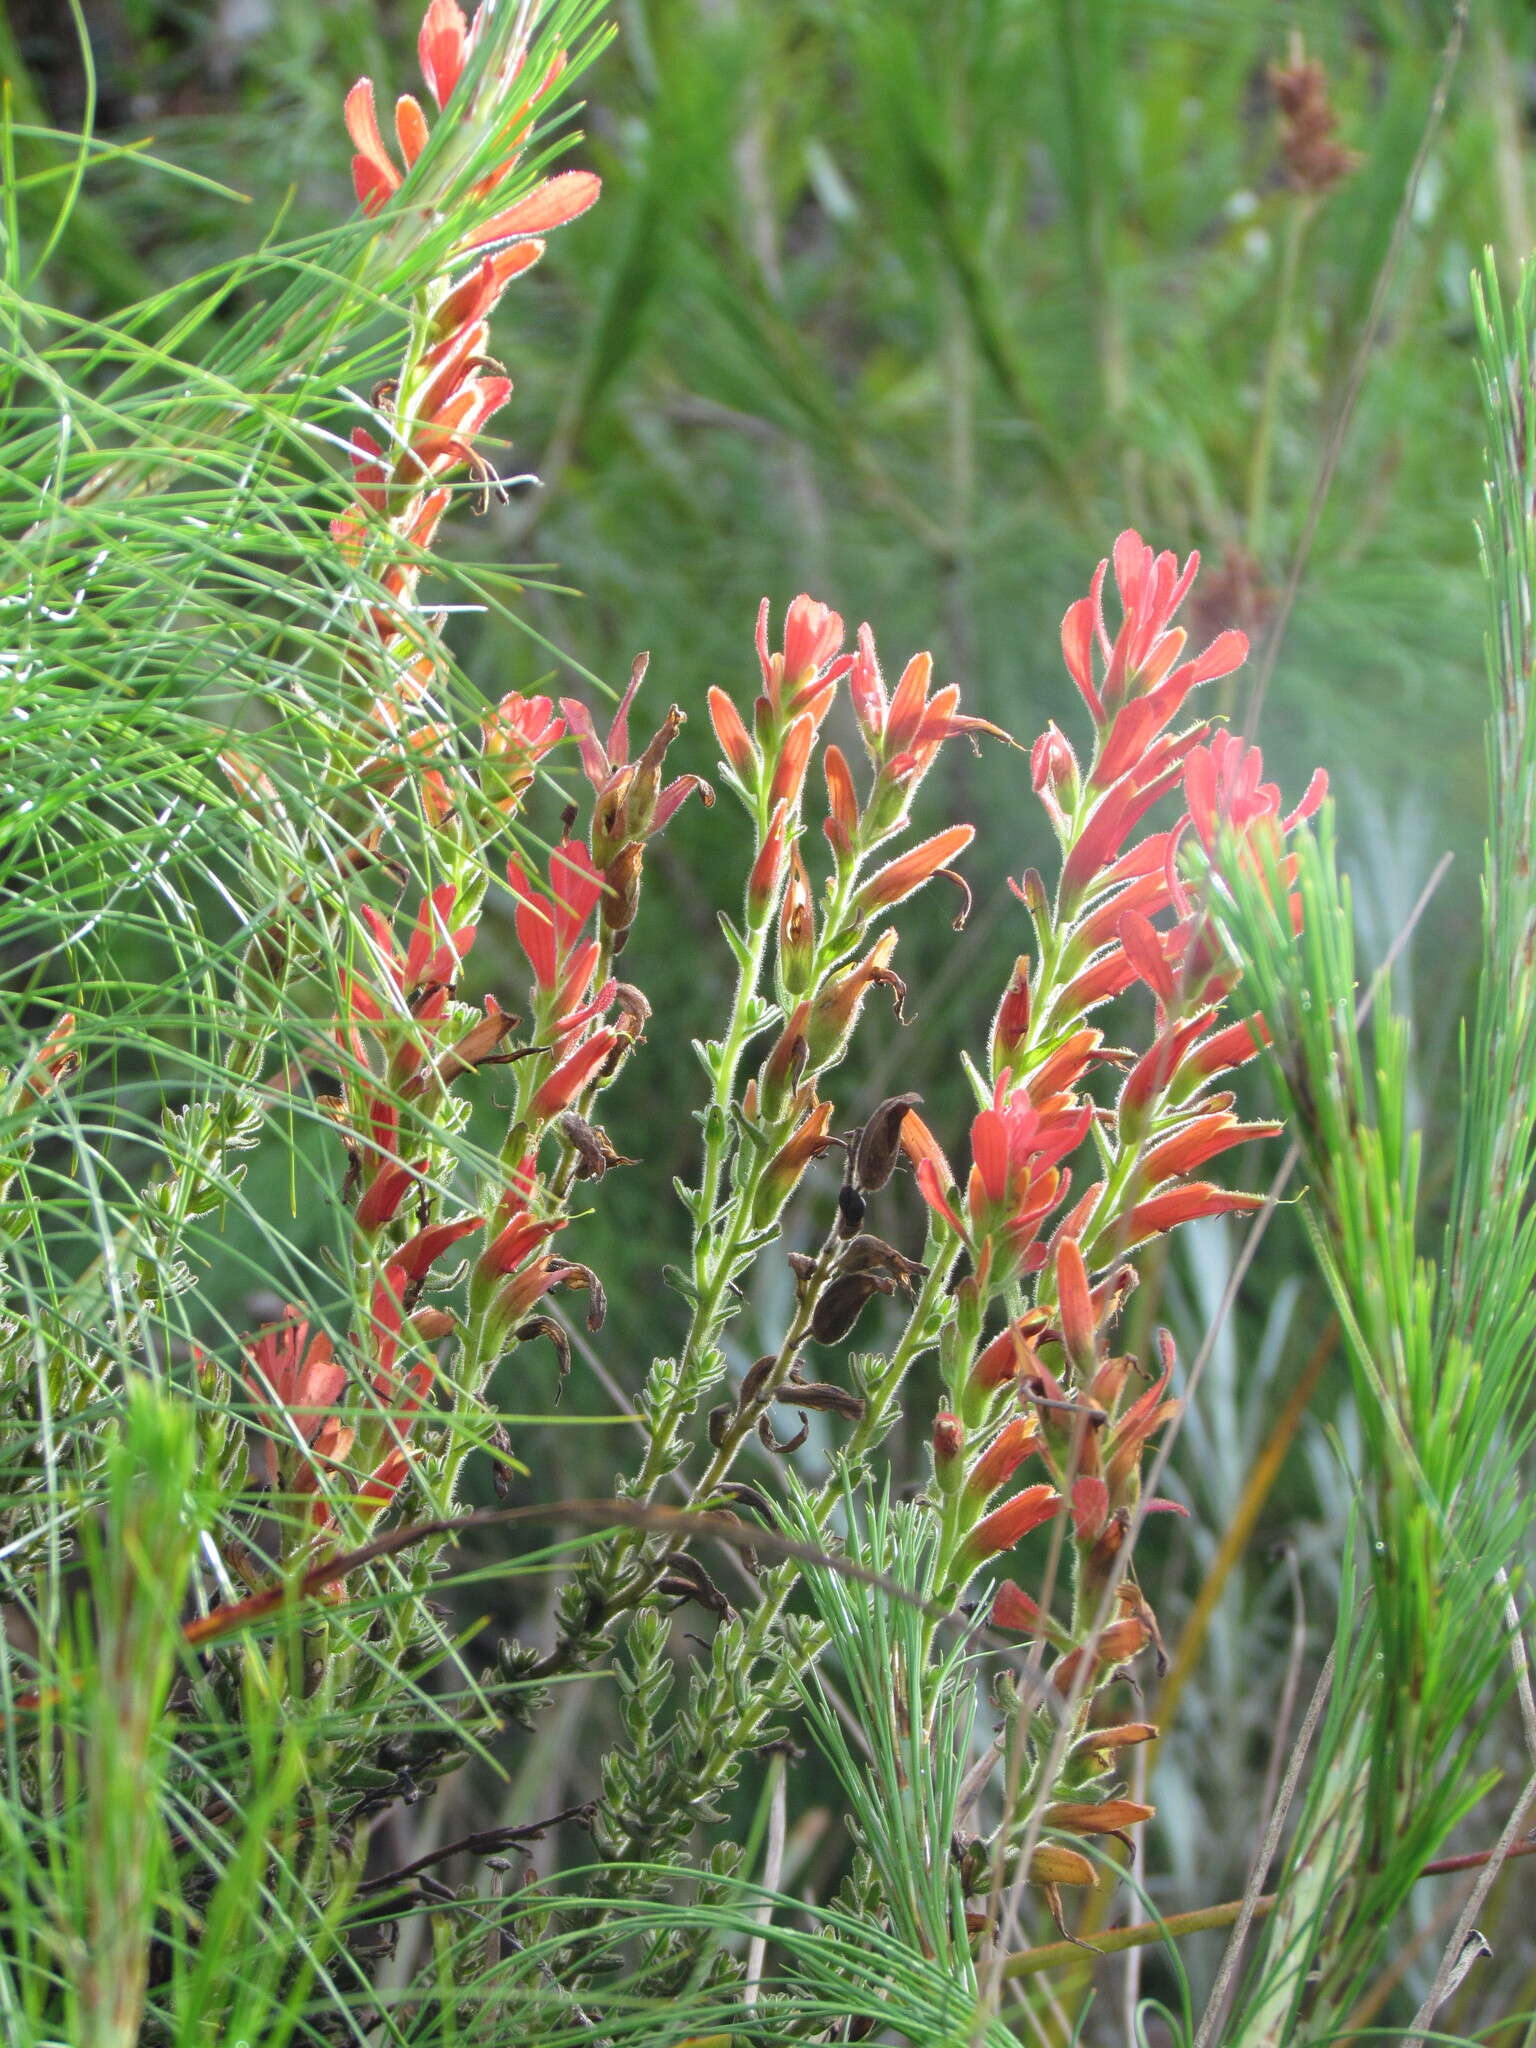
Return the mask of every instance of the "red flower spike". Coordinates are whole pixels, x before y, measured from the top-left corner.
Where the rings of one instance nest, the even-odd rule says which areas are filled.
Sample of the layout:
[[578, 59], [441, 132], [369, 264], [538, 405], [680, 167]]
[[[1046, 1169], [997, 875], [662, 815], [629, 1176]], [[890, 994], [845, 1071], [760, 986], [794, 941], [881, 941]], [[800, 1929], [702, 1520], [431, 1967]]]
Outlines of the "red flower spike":
[[843, 622], [838, 614], [802, 593], [793, 601], [786, 616], [783, 653], [770, 654], [768, 644], [769, 607], [766, 598], [759, 612], [756, 641], [764, 688], [757, 707], [758, 737], [769, 750], [782, 721], [806, 713], [818, 730], [834, 698], [836, 682], [853, 667], [853, 656], [838, 658], [843, 636]]
[[976, 1117], [971, 1128], [972, 1167], [965, 1198], [975, 1238], [992, 1240], [1009, 1273], [1040, 1268], [1046, 1253], [1033, 1242], [1045, 1217], [1061, 1198], [1067, 1184], [1058, 1164], [1083, 1141], [1093, 1118], [1093, 1106], [1064, 1099], [1037, 1109], [1025, 1090], [1014, 1090], [1006, 1072], [995, 1084], [993, 1104]]
[[[1232, 628], [1222, 633], [1200, 657], [1175, 669], [1167, 680], [1122, 707], [1095, 762], [1090, 782], [1097, 788], [1106, 787], [1136, 765], [1156, 738], [1179, 712], [1192, 689], [1236, 670], [1247, 657], [1249, 645], [1246, 635]], [[1170, 644], [1181, 636], [1169, 635]]]
[[786, 615], [783, 656], [783, 684], [789, 691], [796, 692], [817, 676], [838, 654], [842, 645], [844, 630], [842, 618], [825, 605], [802, 593], [792, 603]]
[[572, 969], [586, 949], [577, 950], [576, 942], [603, 894], [603, 881], [585, 846], [565, 841], [551, 854], [549, 897], [532, 888], [518, 856], [508, 858], [507, 875], [517, 906], [514, 920], [519, 941], [542, 993], [559, 992], [561, 1014], [584, 996], [592, 967], [577, 987], [571, 987]]
[[1276, 839], [1290, 833], [1297, 824], [1314, 815], [1326, 797], [1329, 780], [1322, 769], [1316, 770], [1300, 803], [1282, 818], [1279, 786], [1261, 781], [1263, 766], [1260, 749], [1246, 746], [1235, 734], [1219, 731], [1208, 746], [1195, 749], [1188, 758], [1184, 772], [1185, 798], [1191, 823], [1208, 856], [1215, 854], [1218, 831], [1224, 827], [1251, 844], [1263, 833]]

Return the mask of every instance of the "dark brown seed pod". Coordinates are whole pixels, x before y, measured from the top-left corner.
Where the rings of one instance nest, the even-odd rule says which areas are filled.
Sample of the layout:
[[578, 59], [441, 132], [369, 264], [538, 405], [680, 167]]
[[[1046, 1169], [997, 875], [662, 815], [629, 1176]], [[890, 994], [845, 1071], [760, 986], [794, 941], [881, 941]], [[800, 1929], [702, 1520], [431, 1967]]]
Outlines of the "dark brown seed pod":
[[538, 1315], [519, 1325], [514, 1335], [519, 1343], [531, 1342], [541, 1338], [547, 1339], [556, 1353], [559, 1376], [562, 1382], [571, 1370], [571, 1349], [568, 1335], [563, 1326], [551, 1317]]
[[847, 1238], [857, 1232], [865, 1217], [867, 1205], [863, 1193], [850, 1182], [845, 1182], [840, 1186], [837, 1199], [839, 1212], [838, 1235]]
[[887, 1276], [910, 1293], [914, 1282], [927, 1275], [928, 1269], [926, 1265], [908, 1258], [887, 1242], [869, 1233], [862, 1233], [852, 1239], [839, 1255], [837, 1269], [839, 1274], [868, 1272]]
[[883, 1100], [863, 1127], [855, 1146], [853, 1160], [853, 1179], [856, 1186], [866, 1193], [878, 1192], [888, 1182], [899, 1160], [901, 1129], [908, 1111], [921, 1102], [921, 1094], [909, 1092]]
[[875, 1293], [891, 1294], [894, 1290], [894, 1282], [882, 1274], [863, 1271], [835, 1276], [821, 1296], [813, 1313], [810, 1333], [813, 1340], [821, 1344], [837, 1343], [850, 1334], [865, 1306]]
[[492, 1454], [492, 1481], [496, 1499], [504, 1502], [510, 1498], [513, 1487], [513, 1450], [510, 1436], [504, 1424], [499, 1421], [493, 1424], [488, 1440], [488, 1448]]
[[601, 1328], [606, 1316], [606, 1293], [596, 1274], [587, 1266], [573, 1262], [559, 1264], [550, 1283], [555, 1288], [582, 1288], [589, 1294], [589, 1304], [585, 1321], [588, 1330], [595, 1333]]
[[556, 1128], [577, 1154], [576, 1179], [600, 1179], [609, 1168], [637, 1163], [634, 1159], [618, 1154], [605, 1130], [592, 1124], [573, 1111], [568, 1110], [558, 1118]]
[[775, 1435], [766, 1412], [759, 1418], [758, 1427], [759, 1438], [770, 1453], [781, 1456], [789, 1454], [805, 1443], [809, 1434], [809, 1422], [805, 1412], [800, 1412], [801, 1428], [791, 1439], [779, 1440]]
[[737, 1479], [731, 1479], [723, 1482], [716, 1490], [716, 1497], [749, 1507], [768, 1521], [772, 1521], [772, 1507], [766, 1495], [750, 1482]]
[[710, 1611], [725, 1619], [732, 1618], [734, 1609], [698, 1561], [685, 1553], [670, 1558], [667, 1575], [660, 1581], [660, 1590], [693, 1599]]
[[778, 1354], [764, 1354], [756, 1360], [743, 1377], [739, 1397], [739, 1409], [744, 1410], [758, 1402], [764, 1395], [763, 1391], [778, 1361]]
[[834, 1412], [855, 1423], [863, 1419], [867, 1404], [860, 1396], [832, 1383], [809, 1382], [793, 1379], [778, 1391], [777, 1398], [789, 1404], [813, 1411]]
[[707, 1434], [712, 1448], [719, 1450], [724, 1448], [730, 1426], [737, 1413], [728, 1403], [712, 1408], [707, 1420]]

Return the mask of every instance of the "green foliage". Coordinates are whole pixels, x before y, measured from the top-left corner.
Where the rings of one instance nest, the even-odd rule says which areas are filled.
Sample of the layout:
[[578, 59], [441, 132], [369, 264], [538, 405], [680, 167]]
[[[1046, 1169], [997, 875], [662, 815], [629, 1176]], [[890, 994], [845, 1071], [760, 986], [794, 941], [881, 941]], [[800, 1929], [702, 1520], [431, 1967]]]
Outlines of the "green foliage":
[[[82, 137], [35, 9], [0, 27], [0, 2014], [20, 2047], [1127, 2038], [1148, 2020], [1031, 1950], [1088, 1864], [1121, 1869], [1074, 1806], [1115, 1804], [1137, 1826], [1140, 1787], [1121, 1749], [1090, 1738], [1153, 1709], [1125, 1680], [1154, 1624], [1186, 1611], [1191, 1552], [1142, 1530], [1133, 1469], [1119, 1563], [1065, 1513], [1023, 1555], [1045, 1619], [1007, 1642], [954, 1602], [986, 1504], [944, 1470], [936, 1403], [979, 1460], [1018, 1394], [970, 1410], [988, 1313], [1019, 1324], [1060, 1374], [1064, 1407], [1128, 1427], [1145, 1389], [1105, 1356], [1067, 1370], [1055, 1241], [1040, 1277], [987, 1289], [931, 1198], [880, 1196], [892, 1244], [842, 1228], [854, 1172], [785, 1156], [846, 1048], [845, 1017], [794, 1043], [795, 1006], [854, 974], [887, 906], [863, 892], [909, 824], [898, 775], [833, 842], [810, 941], [741, 901], [727, 848], [772, 840], [777, 761], [725, 770], [744, 817], [688, 807], [648, 859], [646, 909], [621, 970], [648, 989], [656, 1019], [577, 1100], [616, 1082], [631, 1175], [588, 1170], [602, 1131], [544, 1130], [534, 1109], [560, 1055], [536, 974], [532, 1023], [405, 987], [405, 1021], [363, 1030], [356, 995], [387, 986], [381, 919], [451, 885], [447, 942], [482, 927], [477, 967], [502, 991], [528, 943], [499, 875], [515, 845], [539, 888], [576, 764], [559, 753], [499, 803], [485, 725], [503, 691], [607, 686], [641, 642], [693, 714], [742, 672], [753, 606], [808, 581], [904, 647], [938, 620], [969, 710], [1025, 736], [1060, 707], [1055, 621], [1108, 535], [1198, 536], [1211, 556], [1196, 647], [1236, 618], [1257, 636], [1290, 629], [1270, 712], [1286, 765], [1331, 758], [1368, 931], [1327, 821], [1300, 845], [1296, 945], [1275, 865], [1228, 853], [1213, 897], [1275, 1045], [1274, 1082], [1304, 1152], [1310, 1244], [1335, 1303], [1351, 1385], [1324, 1408], [1359, 1520], [1346, 1528], [1338, 1472], [1278, 1497], [1333, 1640], [1312, 1749], [1296, 1759], [1277, 1904], [1229, 2016], [1225, 1976], [1197, 2037], [1237, 2044], [1424, 2029], [1446, 1973], [1414, 1957], [1424, 1868], [1448, 1846], [1486, 1848], [1507, 1797], [1511, 1678], [1529, 1595], [1536, 1014], [1531, 993], [1536, 764], [1528, 694], [1535, 587], [1530, 273], [1510, 309], [1471, 257], [1486, 241], [1524, 250], [1521, 72], [1532, 24], [1512, 5], [1478, 11], [1444, 128], [1405, 199], [1449, 23], [1440, 9], [1313, 10], [1305, 25], [1359, 162], [1331, 190], [1283, 172], [1265, 65], [1287, 59], [1280, 19], [1106, 0], [788, 0], [772, 7], [550, 0], [526, 63], [590, 87], [604, 204], [524, 288], [510, 357], [544, 485], [454, 536], [465, 565], [430, 558], [392, 472], [379, 505], [343, 484], [348, 437], [362, 417], [392, 450], [431, 426], [409, 403], [465, 235], [575, 139], [541, 107], [526, 176], [492, 196], [505, 126], [447, 119], [398, 202], [348, 211], [340, 95], [358, 69], [387, 76], [395, 41], [370, 8], [127, 9], [100, 78], [79, 43]], [[991, 747], [966, 786], [980, 911], [962, 943], [935, 918], [903, 937], [914, 1025], [865, 1018], [842, 1123], [932, 1074], [924, 1116], [947, 1131], [987, 1100], [988, 1017], [1027, 929], [1000, 876], [1045, 861], [1050, 835], [1019, 803], [1024, 763]], [[1492, 797], [1477, 1003], [1456, 1092], [1434, 1086], [1468, 950], [1455, 886], [1429, 913], [1423, 1018], [1364, 971], [1391, 938], [1401, 868], [1475, 836], [1470, 712], [1475, 329], [1492, 461], [1482, 573], [1492, 594]], [[1165, 1482], [1212, 1522], [1239, 1519], [1288, 1366], [1295, 1236], [1276, 1229], [1239, 1304], [1222, 1398]], [[414, 1231], [513, 1203], [531, 1144], [553, 1286], [609, 1281], [608, 1330], [528, 1305], [500, 1314], [506, 1275], [454, 1270], [390, 1293]], [[1249, 1717], [1196, 1789], [1231, 1848], [1286, 1760], [1266, 1703], [1281, 1690], [1284, 1630], [1227, 1617]], [[1084, 1238], [1091, 1278], [1110, 1274], [1145, 1143], [1112, 1129], [1118, 1074], [1098, 1075], [1096, 1165], [1110, 1190]], [[1037, 1014], [1081, 966], [1071, 904], [1027, 889]], [[389, 1112], [410, 1139], [412, 1199], [373, 1236], [357, 1202]], [[595, 1494], [573, 1541], [526, 1508], [469, 1527], [465, 1504]], [[1488, 1997], [1475, 1972], [1442, 2026], [1521, 2004], [1512, 1923]], [[253, 1360], [323, 1375], [333, 1345], [345, 1392], [268, 1400]], [[494, 103], [497, 59], [523, 19], [495, 10], [460, 106]], [[669, 1490], [730, 1539], [717, 1578], [695, 1556]], [[1156, 1962], [1190, 2036], [1205, 1965]], [[1155, 1257], [1118, 1348], [1151, 1355]], [[1048, 1466], [1076, 1507], [1084, 1445], [1063, 1425]], [[431, 679], [395, 729], [376, 712], [410, 663]], [[630, 938], [606, 872], [599, 981]], [[424, 1098], [407, 1058], [477, 1044]], [[1212, 1843], [1177, 1844], [1183, 1881], [1211, 1900]], [[445, 469], [452, 512], [487, 494], [472, 462]], [[536, 549], [598, 601], [507, 566]], [[415, 576], [447, 578], [449, 613], [414, 604]], [[1155, 1834], [1148, 1910], [1176, 1901]]]

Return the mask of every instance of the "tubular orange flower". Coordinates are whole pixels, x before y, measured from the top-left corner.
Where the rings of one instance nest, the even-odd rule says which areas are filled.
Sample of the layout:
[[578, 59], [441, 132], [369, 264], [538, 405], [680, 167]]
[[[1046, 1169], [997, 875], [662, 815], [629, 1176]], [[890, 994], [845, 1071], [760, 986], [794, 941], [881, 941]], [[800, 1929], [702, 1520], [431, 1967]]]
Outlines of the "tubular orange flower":
[[804, 713], [811, 718], [813, 729], [818, 731], [834, 699], [836, 682], [852, 667], [853, 656], [840, 656], [844, 628], [841, 616], [803, 593], [793, 600], [786, 615], [783, 652], [770, 654], [768, 643], [769, 600], [763, 599], [757, 622], [756, 642], [764, 688], [756, 707], [757, 736], [765, 751], [772, 754], [786, 722]]
[[1026, 1488], [981, 1520], [970, 1533], [961, 1549], [958, 1568], [966, 1578], [988, 1559], [1010, 1550], [1028, 1533], [1051, 1519], [1060, 1512], [1064, 1504], [1062, 1497], [1052, 1485], [1043, 1483]]
[[734, 702], [719, 686], [711, 685], [707, 699], [713, 729], [728, 765], [750, 788], [755, 772], [757, 758], [753, 744]]
[[966, 1475], [965, 1488], [968, 1499], [975, 1505], [981, 1505], [1011, 1479], [1020, 1465], [1039, 1449], [1041, 1438], [1034, 1418], [1020, 1415], [1010, 1419]]
[[806, 1028], [809, 1062], [817, 1071], [835, 1062], [845, 1047], [868, 993], [875, 985], [890, 988], [898, 1019], [902, 1014], [907, 985], [888, 965], [897, 943], [897, 932], [889, 929], [880, 935], [862, 962], [824, 986], [813, 1002]]
[[879, 909], [893, 906], [912, 895], [969, 845], [975, 836], [975, 828], [968, 824], [957, 824], [937, 833], [879, 869], [861, 885], [854, 900], [853, 915], [866, 920]]
[[570, 1030], [573, 1012], [587, 994], [600, 951], [595, 939], [583, 939], [583, 932], [603, 894], [603, 882], [586, 847], [577, 842], [565, 841], [550, 855], [548, 896], [533, 887], [517, 854], [508, 858], [507, 875], [517, 905], [514, 920], [519, 942], [533, 974], [536, 990], [555, 1027]]
[[1097, 1360], [1096, 1336], [1098, 1320], [1080, 1247], [1075, 1239], [1069, 1236], [1058, 1241], [1055, 1253], [1055, 1273], [1058, 1308], [1063, 1348], [1075, 1371], [1085, 1378], [1092, 1374]]
[[849, 856], [860, 825], [860, 814], [852, 778], [845, 758], [836, 744], [827, 746], [822, 760], [829, 802], [829, 814], [823, 822], [823, 830], [840, 864]]
[[957, 714], [960, 692], [956, 685], [945, 685], [929, 700], [933, 660], [927, 651], [914, 655], [905, 668], [893, 696], [888, 699], [870, 626], [860, 625], [857, 655], [848, 676], [855, 713], [867, 749], [882, 777], [908, 797], [918, 788], [948, 737], [984, 733], [1006, 739], [1007, 735], [989, 720]]
[[536, 1124], [547, 1122], [577, 1101], [620, 1042], [619, 1034], [610, 1028], [604, 1027], [594, 1032], [561, 1062], [535, 1092], [529, 1111], [530, 1120]]
[[497, 809], [508, 814], [515, 808], [532, 781], [539, 761], [566, 735], [566, 720], [554, 714], [551, 700], [541, 695], [530, 698], [515, 691], [507, 693], [481, 723], [483, 763], [481, 774], [482, 784]]
[[1225, 1213], [1251, 1213], [1265, 1206], [1266, 1196], [1223, 1189], [1212, 1183], [1197, 1180], [1165, 1191], [1135, 1205], [1116, 1234], [1120, 1250], [1128, 1250], [1154, 1236], [1165, 1234], [1179, 1224]]
[[836, 1141], [828, 1135], [827, 1129], [832, 1113], [832, 1105], [824, 1101], [816, 1104], [765, 1167], [753, 1205], [753, 1228], [764, 1228], [771, 1222], [793, 1193], [810, 1162], [828, 1150]]

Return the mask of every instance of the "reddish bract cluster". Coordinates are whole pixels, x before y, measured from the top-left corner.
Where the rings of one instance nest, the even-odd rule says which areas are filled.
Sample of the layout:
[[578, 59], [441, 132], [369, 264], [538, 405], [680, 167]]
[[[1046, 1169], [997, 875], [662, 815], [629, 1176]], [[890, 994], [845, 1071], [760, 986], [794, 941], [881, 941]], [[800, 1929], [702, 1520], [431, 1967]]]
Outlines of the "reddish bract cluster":
[[971, 1166], [966, 1193], [966, 1221], [962, 1221], [951, 1199], [952, 1175], [930, 1154], [917, 1162], [917, 1183], [926, 1203], [969, 1245], [979, 1281], [999, 1286], [1021, 1273], [1036, 1271], [1045, 1263], [1046, 1251], [1036, 1240], [1041, 1224], [1067, 1192], [1068, 1178], [1060, 1165], [1085, 1139], [1093, 1117], [1092, 1107], [1063, 1092], [1046, 1097], [1038, 1107], [1026, 1087], [1015, 1088], [1006, 1071], [996, 1082], [992, 1105], [978, 1114], [971, 1125]]
[[[592, 173], [573, 171], [548, 177], [517, 203], [477, 222], [448, 254], [447, 264], [478, 255], [474, 270], [456, 280], [445, 279], [430, 316], [427, 343], [404, 385], [381, 387], [375, 399], [393, 429], [388, 447], [363, 427], [351, 435], [357, 506], [332, 524], [333, 537], [355, 559], [364, 553], [371, 530], [384, 523], [403, 548], [377, 572], [391, 599], [408, 599], [448, 502], [445, 479], [465, 468], [485, 491], [499, 488], [494, 469], [474, 446], [475, 437], [511, 394], [511, 381], [487, 355], [489, 318], [510, 280], [532, 266], [543, 252], [541, 236], [583, 213], [598, 197], [601, 182]], [[428, 119], [414, 96], [404, 94], [396, 104], [395, 129], [405, 173], [396, 165], [380, 134], [372, 81], [364, 77], [348, 93], [344, 118], [355, 149], [353, 179], [363, 210], [374, 214], [399, 189], [428, 144]], [[516, 172], [535, 112], [564, 70], [564, 56], [557, 56], [534, 92], [505, 106], [526, 55], [520, 47], [498, 72], [481, 83], [498, 139], [498, 163], [472, 187], [471, 199], [485, 199]], [[432, 0], [418, 37], [421, 69], [439, 109], [456, 90], [487, 19], [483, 8], [469, 25], [455, 0]], [[373, 608], [372, 623], [386, 643], [401, 630], [387, 609]]]
[[[913, 1113], [901, 1133], [928, 1208], [968, 1249], [972, 1268], [959, 1290], [980, 1311], [1021, 1274], [1039, 1274], [1039, 1302], [976, 1353], [934, 1432], [935, 1473], [961, 1508], [960, 1578], [1066, 1507], [1087, 1583], [1107, 1582], [1139, 1498], [1141, 1450], [1176, 1406], [1164, 1398], [1173, 1361], [1165, 1339], [1161, 1376], [1134, 1400], [1126, 1396], [1131, 1360], [1108, 1356], [1107, 1334], [1134, 1279], [1127, 1252], [1191, 1219], [1259, 1207], [1262, 1200], [1192, 1176], [1229, 1148], [1277, 1129], [1237, 1119], [1231, 1095], [1205, 1095], [1211, 1079], [1255, 1056], [1264, 1041], [1263, 1023], [1220, 1021], [1233, 976], [1205, 907], [1178, 871], [1181, 845], [1191, 835], [1208, 860], [1276, 865], [1287, 887], [1295, 875], [1281, 838], [1320, 806], [1327, 784], [1320, 772], [1288, 815], [1255, 750], [1203, 724], [1175, 725], [1192, 689], [1235, 668], [1247, 650], [1241, 633], [1223, 632], [1201, 656], [1184, 661], [1184, 635], [1172, 622], [1198, 567], [1152, 551], [1127, 532], [1113, 549], [1123, 619], [1112, 638], [1102, 608], [1108, 560], [1063, 621], [1066, 664], [1095, 723], [1094, 753], [1085, 775], [1065, 737], [1052, 725], [1033, 749], [1034, 782], [1063, 846], [1063, 876], [1053, 902], [1036, 872], [1015, 886], [1037, 929], [1039, 968], [1021, 954], [998, 1005], [991, 1036], [992, 1101], [973, 1119], [964, 1198], [937, 1142]], [[1138, 1058], [1108, 1048], [1086, 1013], [1140, 980], [1154, 996], [1153, 1042]], [[1066, 1211], [1070, 1161], [1097, 1118], [1105, 1120], [1105, 1169]], [[974, 1521], [992, 1492], [1037, 1450], [1052, 1476]], [[1088, 1076], [1111, 1065], [1124, 1075], [1113, 1120], [1079, 1093]], [[1153, 805], [1181, 795], [1185, 811], [1169, 827], [1133, 837]], [[1026, 1407], [995, 1427], [995, 1406], [1010, 1392]]]
[[[283, 1322], [246, 1339], [244, 1381], [256, 1407], [261, 1430], [251, 1438], [250, 1469], [253, 1483], [298, 1497], [315, 1496], [308, 1517], [317, 1528], [335, 1523], [334, 1503], [324, 1495], [329, 1482], [342, 1470], [359, 1433], [336, 1409], [349, 1381], [346, 1368], [336, 1359], [331, 1339], [322, 1331], [311, 1336], [308, 1320], [298, 1308], [288, 1306]], [[398, 1367], [409, 1278], [400, 1264], [391, 1262], [373, 1292], [366, 1347], [372, 1367], [369, 1385], [393, 1441], [353, 1491], [353, 1504], [360, 1513], [377, 1513], [393, 1499], [410, 1470], [406, 1438], [434, 1379], [431, 1365], [420, 1358], [401, 1371]]]
[[[425, 1160], [408, 1161], [401, 1153], [402, 1111], [419, 1119], [457, 1077], [481, 1065], [505, 1060], [502, 1043], [518, 1022], [487, 996], [483, 1016], [464, 1030], [450, 1008], [461, 964], [474, 941], [476, 926], [452, 924], [456, 891], [445, 883], [424, 899], [404, 955], [398, 951], [388, 922], [369, 905], [359, 912], [371, 941], [375, 971], [367, 978], [349, 974], [344, 987], [346, 1018], [336, 1040], [347, 1061], [342, 1109], [359, 1197], [354, 1219], [362, 1231], [374, 1232], [394, 1222], [411, 1187], [420, 1181]], [[422, 1232], [396, 1255], [414, 1280], [444, 1246], [424, 1255], [447, 1225], [437, 1225], [429, 1238]]]
[[637, 915], [645, 842], [662, 829], [695, 790], [709, 806], [714, 794], [698, 775], [683, 775], [662, 786], [664, 758], [685, 719], [676, 704], [634, 762], [630, 760], [629, 714], [649, 661], [644, 654], [637, 659], [604, 743], [598, 738], [590, 712], [578, 699], [562, 698], [561, 706], [568, 729], [576, 739], [583, 770], [595, 793], [591, 838], [591, 858], [601, 877], [603, 921], [619, 950]]

